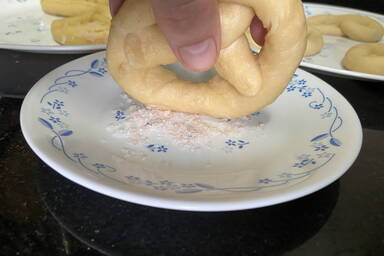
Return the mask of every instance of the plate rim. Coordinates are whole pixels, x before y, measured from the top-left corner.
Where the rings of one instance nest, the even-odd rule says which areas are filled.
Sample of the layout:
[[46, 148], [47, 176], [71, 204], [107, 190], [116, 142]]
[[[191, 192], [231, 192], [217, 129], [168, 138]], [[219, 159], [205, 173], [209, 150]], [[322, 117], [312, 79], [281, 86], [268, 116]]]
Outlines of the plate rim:
[[[322, 65], [305, 62], [301, 60], [300, 66], [311, 69], [315, 72], [321, 71], [327, 73], [331, 75], [336, 75], [341, 76], [345, 78], [350, 78], [366, 80], [377, 81], [384, 81], [384, 75], [378, 75], [359, 72], [342, 69], [338, 69], [324, 66]], [[376, 13], [369, 11], [359, 9], [355, 8], [341, 6], [328, 4], [324, 4], [309, 2], [303, 2], [303, 6], [309, 6], [328, 8], [332, 8], [337, 9], [341, 11], [345, 11], [360, 12], [365, 14], [381, 16], [384, 18], [383, 14]]]
[[330, 90], [346, 102], [351, 111], [348, 111], [357, 126], [356, 142], [352, 156], [347, 162], [339, 163], [338, 172], [334, 172], [326, 178], [320, 180], [311, 185], [311, 183], [300, 188], [300, 182], [294, 186], [299, 185], [299, 189], [292, 189], [292, 186], [282, 189], [283, 193], [279, 193], [270, 195], [265, 195], [261, 198], [255, 198], [251, 199], [247, 196], [244, 200], [238, 198], [229, 200], [209, 198], [209, 200], [205, 200], [190, 198], [173, 197], [164, 193], [157, 197], [155, 193], [127, 190], [123, 188], [123, 185], [115, 184], [112, 186], [98, 181], [90, 176], [87, 178], [74, 169], [56, 162], [40, 149], [38, 145], [34, 143], [30, 132], [27, 127], [27, 108], [32, 95], [40, 83], [46, 79], [46, 77], [60, 70], [63, 66], [99, 56], [105, 56], [105, 52], [97, 52], [71, 61], [52, 70], [35, 83], [24, 99], [20, 111], [20, 125], [22, 133], [27, 143], [36, 155], [45, 163], [56, 172], [81, 186], [101, 194], [131, 203], [159, 208], [176, 210], [206, 212], [232, 211], [258, 208], [277, 204], [290, 201], [308, 195], [321, 189], [332, 183], [345, 174], [355, 161], [360, 152], [363, 139], [363, 133], [361, 123], [357, 114], [353, 107], [345, 97], [325, 81], [306, 71], [298, 68], [302, 72], [306, 75], [322, 81], [324, 86], [329, 87]]
[[26, 45], [18, 44], [20, 45], [13, 44], [9, 44], [1, 43], [0, 41], [0, 49], [9, 50], [13, 50], [27, 52], [37, 53], [58, 54], [67, 54], [84, 53], [104, 50], [106, 49], [106, 45], [105, 44], [95, 45], [87, 45], [71, 46], [49, 45]]

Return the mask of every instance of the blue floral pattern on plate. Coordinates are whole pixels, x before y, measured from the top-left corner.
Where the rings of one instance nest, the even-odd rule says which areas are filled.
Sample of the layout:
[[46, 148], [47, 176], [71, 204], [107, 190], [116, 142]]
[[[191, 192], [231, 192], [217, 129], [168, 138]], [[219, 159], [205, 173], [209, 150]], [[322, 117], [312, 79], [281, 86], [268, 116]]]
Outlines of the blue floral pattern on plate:
[[[53, 148], [61, 153], [70, 161], [77, 164], [91, 174], [104, 177], [121, 184], [143, 186], [154, 190], [178, 193], [195, 193], [215, 191], [238, 192], [251, 192], [258, 191], [268, 188], [277, 187], [299, 181], [310, 175], [333, 160], [336, 155], [332, 148], [339, 148], [343, 146], [342, 141], [336, 137], [337, 133], [343, 126], [343, 118], [340, 114], [332, 99], [325, 94], [322, 89], [312, 85], [298, 74], [294, 74], [284, 93], [292, 95], [299, 100], [304, 101], [310, 110], [317, 114], [322, 123], [328, 123], [328, 128], [319, 134], [315, 134], [307, 143], [312, 150], [297, 156], [291, 166], [283, 170], [278, 174], [273, 176], [260, 178], [253, 186], [235, 187], [222, 187], [199, 183], [191, 183], [185, 184], [167, 180], [149, 180], [133, 175], [126, 176], [122, 179], [118, 179], [111, 175], [117, 171], [115, 167], [90, 159], [85, 152], [68, 152], [64, 142], [67, 138], [76, 134], [76, 130], [68, 125], [66, 121], [72, 115], [66, 109], [67, 105], [64, 99], [57, 97], [61, 94], [68, 94], [81, 86], [81, 77], [89, 76], [100, 80], [108, 73], [105, 58], [91, 60], [87, 68], [83, 69], [68, 70], [54, 80], [47, 88], [46, 92], [40, 97], [39, 102], [41, 106], [41, 116], [36, 119], [44, 128], [49, 129], [52, 134], [50, 141]], [[250, 147], [250, 141], [246, 139], [240, 139], [228, 138], [221, 143], [232, 150], [226, 151], [231, 154], [233, 149], [244, 150]], [[150, 153], [164, 154], [171, 150], [167, 145], [152, 143], [144, 146]], [[119, 110], [114, 113], [113, 117], [117, 122], [126, 118], [124, 111]], [[254, 117], [260, 116], [260, 111], [249, 116]]]
[[310, 164], [314, 166], [310, 170], [298, 172], [294, 171], [289, 171], [283, 172], [275, 178], [267, 178], [259, 179], [254, 186], [242, 187], [218, 187], [207, 184], [196, 183], [182, 184], [166, 180], [157, 181], [143, 180], [139, 177], [135, 176], [126, 176], [127, 183], [130, 184], [145, 186], [149, 188], [161, 191], [171, 191], [177, 193], [195, 193], [211, 191], [239, 192], [253, 192], [268, 188], [276, 187], [289, 184], [289, 183], [305, 178], [331, 161], [335, 154], [330, 154], [325, 162], [317, 166], [315, 160], [301, 160], [300, 166], [295, 163], [293, 167], [301, 168]]

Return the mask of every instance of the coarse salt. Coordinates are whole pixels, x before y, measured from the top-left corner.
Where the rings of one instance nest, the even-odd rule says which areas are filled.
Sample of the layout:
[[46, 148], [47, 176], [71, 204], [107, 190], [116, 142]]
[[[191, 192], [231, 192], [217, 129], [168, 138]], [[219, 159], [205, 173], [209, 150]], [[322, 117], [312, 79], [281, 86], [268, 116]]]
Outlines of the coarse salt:
[[129, 145], [147, 145], [155, 140], [158, 141], [170, 141], [182, 149], [193, 151], [203, 148], [208, 148], [212, 146], [212, 142], [220, 138], [238, 137], [241, 134], [250, 129], [262, 129], [265, 125], [258, 117], [259, 113], [234, 119], [220, 119], [202, 115], [185, 113], [163, 110], [153, 107], [144, 105], [133, 100], [127, 94], [122, 93], [118, 111], [116, 108], [113, 112], [120, 111], [124, 113], [124, 118], [111, 122], [106, 129], [115, 137], [124, 138]]

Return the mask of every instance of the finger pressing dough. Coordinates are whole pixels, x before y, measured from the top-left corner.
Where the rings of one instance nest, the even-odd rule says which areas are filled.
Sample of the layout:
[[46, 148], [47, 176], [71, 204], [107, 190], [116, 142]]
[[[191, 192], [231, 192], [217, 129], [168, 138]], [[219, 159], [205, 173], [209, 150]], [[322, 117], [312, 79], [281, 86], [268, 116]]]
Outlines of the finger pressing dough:
[[[155, 20], [149, 0], [126, 0], [113, 20], [107, 50], [107, 59], [110, 73], [117, 83], [132, 97], [146, 104], [155, 106], [159, 108], [183, 112], [205, 114], [217, 117], [231, 118], [243, 116], [254, 112], [273, 102], [280, 95], [291, 79], [303, 56], [306, 45], [306, 31], [305, 18], [301, 1], [297, 0], [223, 0], [219, 1], [222, 31], [222, 42], [220, 56], [215, 67], [219, 75], [205, 83], [196, 83], [181, 80], [173, 73], [158, 65], [176, 63], [176, 58], [169, 47]], [[259, 55], [254, 56], [249, 48], [248, 42], [244, 34], [248, 28], [255, 13], [268, 31], [264, 45]]]

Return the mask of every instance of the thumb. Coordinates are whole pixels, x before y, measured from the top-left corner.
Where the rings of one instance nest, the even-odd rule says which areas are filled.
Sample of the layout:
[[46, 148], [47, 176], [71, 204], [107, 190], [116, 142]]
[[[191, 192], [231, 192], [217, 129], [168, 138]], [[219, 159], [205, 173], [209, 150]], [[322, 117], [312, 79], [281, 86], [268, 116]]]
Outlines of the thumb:
[[151, 0], [154, 12], [158, 25], [165, 36], [171, 48], [178, 59], [184, 66], [193, 71], [203, 71], [212, 67], [215, 63], [218, 57], [221, 45], [220, 22], [219, 12], [217, 0]]

